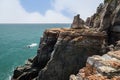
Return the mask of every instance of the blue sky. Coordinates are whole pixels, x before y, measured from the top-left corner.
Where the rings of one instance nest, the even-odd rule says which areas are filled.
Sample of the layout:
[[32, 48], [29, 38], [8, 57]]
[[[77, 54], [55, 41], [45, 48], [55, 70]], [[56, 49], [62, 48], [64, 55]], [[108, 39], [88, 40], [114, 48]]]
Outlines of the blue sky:
[[102, 0], [0, 0], [0, 23], [71, 23], [73, 19], [74, 15], [79, 14], [80, 14], [81, 18], [83, 18], [85, 21], [86, 17], [87, 17], [91, 16], [96, 10], [97, 6], [102, 2], [104, 1]]
[[39, 12], [44, 15], [45, 13], [48, 9], [52, 9], [51, 2], [51, 0], [20, 0], [21, 5], [25, 8], [26, 11], [31, 12], [35, 12], [35, 11]]

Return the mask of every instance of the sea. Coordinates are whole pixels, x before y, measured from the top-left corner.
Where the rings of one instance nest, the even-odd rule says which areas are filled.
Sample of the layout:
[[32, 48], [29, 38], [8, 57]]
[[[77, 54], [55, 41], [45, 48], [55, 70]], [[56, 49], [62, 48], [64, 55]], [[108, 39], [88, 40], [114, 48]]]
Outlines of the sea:
[[[25, 61], [29, 58], [33, 58], [36, 54], [38, 46], [40, 41], [40, 37], [42, 37], [42, 35], [45, 29], [54, 28], [59, 28], [70, 27], [70, 24], [0, 24], [0, 80], [10, 80], [13, 73], [14, 69], [18, 66], [24, 65]], [[28, 47], [29, 46], [31, 47]]]

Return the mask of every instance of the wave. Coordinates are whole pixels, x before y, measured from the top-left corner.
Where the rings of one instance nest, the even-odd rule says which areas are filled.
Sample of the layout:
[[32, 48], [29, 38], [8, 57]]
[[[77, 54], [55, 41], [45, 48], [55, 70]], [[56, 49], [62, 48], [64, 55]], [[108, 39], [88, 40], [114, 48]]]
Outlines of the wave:
[[11, 71], [7, 74], [7, 78], [4, 80], [11, 80], [13, 72], [14, 72], [15, 68], [14, 66], [16, 65], [14, 63], [12, 67], [9, 71]]
[[10, 76], [9, 75], [8, 80], [11, 80], [12, 76]]
[[5, 80], [11, 80], [12, 76], [9, 74], [6, 78]]
[[36, 47], [37, 45], [37, 43], [33, 43], [29, 45], [26, 46], [29, 48]]

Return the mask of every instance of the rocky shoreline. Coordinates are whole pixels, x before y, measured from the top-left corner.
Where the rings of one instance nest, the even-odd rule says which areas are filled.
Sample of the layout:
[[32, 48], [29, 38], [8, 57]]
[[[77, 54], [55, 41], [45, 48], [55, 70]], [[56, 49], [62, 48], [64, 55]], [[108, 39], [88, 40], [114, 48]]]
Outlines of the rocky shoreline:
[[102, 2], [97, 9], [96, 13], [85, 21], [80, 18], [80, 15], [75, 16], [73, 22], [71, 26], [71, 28], [58, 28], [48, 29], [44, 31], [43, 36], [40, 41], [39, 47], [37, 51], [37, 55], [32, 59], [28, 59], [24, 66], [17, 67], [14, 71], [13, 75], [11, 80], [120, 80], [120, 13], [119, 15], [120, 9], [120, 0], [105, 0], [103, 4]]

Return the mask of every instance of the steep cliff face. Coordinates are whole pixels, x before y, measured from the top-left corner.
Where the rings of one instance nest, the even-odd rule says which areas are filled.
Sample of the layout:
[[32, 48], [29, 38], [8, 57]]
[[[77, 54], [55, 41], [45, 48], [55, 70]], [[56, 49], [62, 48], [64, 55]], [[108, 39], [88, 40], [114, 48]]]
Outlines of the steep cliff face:
[[90, 56], [87, 60], [86, 67], [83, 68], [79, 70], [78, 74], [76, 75], [72, 75], [70, 76], [70, 80], [120, 80], [120, 41], [119, 43], [120, 37], [120, 12], [119, 14], [120, 10], [120, 0], [104, 0], [104, 3], [100, 4], [95, 14], [87, 19], [85, 24], [88, 26], [89, 26], [96, 29], [96, 30], [101, 32], [104, 31], [107, 33], [108, 39], [108, 45], [110, 45], [106, 48], [108, 48], [108, 52], [110, 49], [110, 52], [107, 53], [102, 56], [95, 55], [91, 57]]
[[96, 28], [98, 31], [105, 31], [107, 32], [109, 36], [108, 35], [109, 39], [109, 43], [113, 43], [111, 44], [116, 43], [114, 42], [120, 39], [120, 0], [104, 0], [104, 3], [101, 3], [97, 9], [96, 13], [92, 16], [87, 19], [86, 21], [86, 25], [88, 25], [88, 26]]
[[77, 75], [72, 75], [70, 76], [70, 80], [120, 80], [120, 41], [117, 41], [115, 46], [109, 47], [112, 48], [111, 51], [110, 51], [105, 54], [101, 56], [97, 55], [92, 56], [88, 58], [86, 63], [86, 67], [84, 67], [81, 69], [79, 71]]
[[51, 54], [54, 49], [54, 45], [56, 44], [58, 36], [59, 36], [60, 31], [58, 30], [46, 30], [43, 35], [43, 37], [41, 37], [41, 41], [37, 52], [37, 56], [34, 58], [33, 62], [32, 67], [38, 67], [40, 69], [44, 68], [48, 61], [50, 60]]
[[55, 31], [51, 30], [46, 30], [41, 38], [39, 46], [37, 53], [37, 55], [32, 59], [28, 59], [27, 63], [23, 66], [15, 68], [17, 69], [15, 70], [14, 71], [13, 80], [15, 79], [16, 80], [16, 79], [19, 80], [30, 80], [38, 76], [39, 71], [43, 68], [44, 68], [47, 63], [49, 60], [51, 56], [51, 52], [53, 51], [54, 47], [55, 43], [56, 44], [58, 36], [59, 36], [60, 31], [58, 30], [53, 30]]
[[89, 56], [97, 54], [95, 55], [102, 55], [103, 53], [102, 48], [103, 48], [106, 35], [103, 33], [98, 33], [94, 31], [87, 29], [67, 29], [69, 30], [65, 30], [61, 32], [60, 33], [58, 39], [53, 52], [52, 51], [52, 56], [51, 60], [50, 60], [45, 68], [40, 71], [38, 80], [67, 80], [69, 79], [69, 75], [73, 73], [77, 73], [77, 71], [81, 68], [85, 66], [86, 61]]
[[37, 55], [32, 59], [28, 59], [27, 63], [23, 66], [18, 67], [14, 70], [14, 74], [12, 78], [12, 80], [30, 80], [38, 76], [39, 71], [43, 68], [44, 68], [48, 61], [50, 60], [51, 54], [54, 48], [55, 43], [56, 44], [58, 36], [59, 36], [59, 32], [61, 31], [57, 30], [53, 30], [55, 31], [51, 30], [46, 30], [41, 38], [39, 46], [37, 53]]
[[[96, 13], [85, 21], [82, 20], [79, 16], [79, 15], [75, 16], [73, 22], [71, 26], [71, 28], [57, 28], [49, 29], [45, 30], [45, 31], [42, 38], [41, 38], [39, 47], [37, 53], [36, 57], [32, 58], [34, 59], [29, 59], [27, 63], [23, 66], [22, 67], [18, 67], [14, 70], [14, 74], [13, 75], [12, 80], [69, 80], [69, 76], [70, 76], [70, 80], [85, 80], [83, 79], [92, 80], [107, 80], [111, 79], [115, 80], [119, 80], [120, 74], [120, 62], [119, 58], [120, 54], [120, 23], [119, 19], [120, 15], [119, 16], [120, 8], [120, 0], [105, 0], [103, 4], [100, 4], [100, 5], [97, 9]], [[72, 74], [78, 74], [76, 75], [70, 75]]]
[[[97, 32], [93, 29], [61, 29], [57, 28], [59, 29], [50, 29], [45, 31], [44, 34], [43, 38], [41, 38], [41, 40], [37, 55], [32, 61], [31, 59], [31, 64], [26, 64], [25, 66], [16, 68], [16, 69], [14, 72], [13, 80], [15, 79], [20, 80], [30, 80], [35, 78], [38, 76], [38, 80], [68, 80], [70, 75], [70, 74], [75, 73], [81, 68], [85, 66], [86, 61], [88, 57], [95, 54], [102, 55], [104, 51], [106, 36], [106, 34], [101, 32]], [[38, 72], [39, 73], [39, 77], [38, 74]]]

